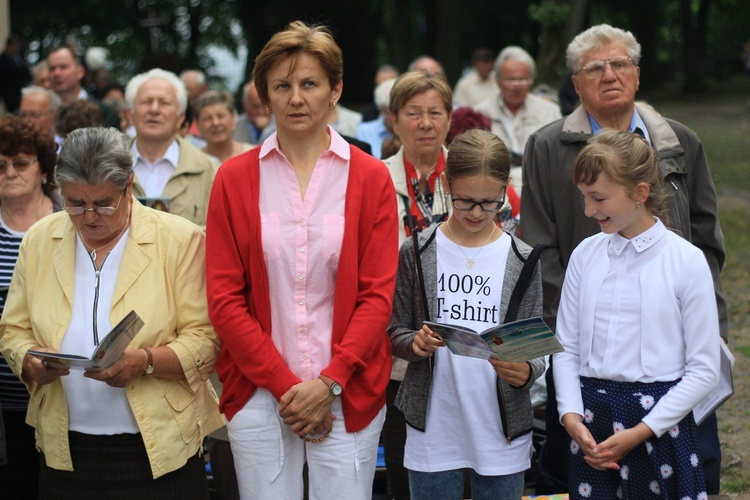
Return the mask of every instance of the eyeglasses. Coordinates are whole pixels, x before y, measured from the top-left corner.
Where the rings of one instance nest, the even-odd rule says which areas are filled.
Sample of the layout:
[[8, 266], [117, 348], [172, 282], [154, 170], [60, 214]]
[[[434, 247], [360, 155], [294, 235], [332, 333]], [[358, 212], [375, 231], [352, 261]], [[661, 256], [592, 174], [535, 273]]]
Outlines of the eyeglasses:
[[531, 79], [502, 79], [501, 82], [504, 86], [511, 87], [524, 87], [529, 86], [533, 83]]
[[12, 159], [6, 160], [0, 160], [0, 174], [4, 174], [7, 170], [9, 166], [13, 166], [14, 169], [18, 172], [22, 172], [29, 168], [30, 166], [38, 161], [38, 158], [31, 159], [23, 157], [17, 157]]
[[457, 210], [466, 211], [468, 212], [473, 210], [478, 205], [483, 212], [498, 212], [505, 203], [505, 198], [506, 194], [504, 189], [502, 198], [499, 201], [495, 200], [489, 201], [487, 200], [479, 202], [473, 200], [467, 199], [454, 198], [451, 196], [453, 207]]
[[99, 215], [104, 216], [110, 216], [114, 214], [119, 207], [123, 196], [125, 192], [125, 189], [121, 194], [115, 207], [95, 207], [91, 208], [81, 207], [67, 207], [63, 206], [63, 210], [67, 212], [69, 215], [76, 216], [84, 215], [87, 212], [91, 211], [95, 212]]
[[593, 60], [582, 67], [576, 74], [583, 72], [588, 77], [592, 79], [597, 79], [602, 77], [606, 71], [607, 64], [609, 64], [613, 71], [618, 74], [626, 74], [634, 64], [631, 58], [626, 56], [617, 56], [612, 58]]

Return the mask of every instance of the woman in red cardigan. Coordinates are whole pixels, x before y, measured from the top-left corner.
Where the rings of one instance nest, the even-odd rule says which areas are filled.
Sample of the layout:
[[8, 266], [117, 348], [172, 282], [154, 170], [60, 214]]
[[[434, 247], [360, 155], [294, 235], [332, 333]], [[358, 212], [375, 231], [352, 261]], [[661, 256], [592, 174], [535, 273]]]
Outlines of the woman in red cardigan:
[[278, 131], [260, 146], [226, 162], [218, 172], [211, 195], [207, 227], [207, 285], [210, 317], [224, 344], [216, 367], [224, 386], [220, 405], [228, 420], [228, 429], [242, 498], [303, 498], [302, 470], [306, 461], [309, 472], [310, 498], [370, 498], [391, 363], [390, 345], [386, 333], [391, 307], [397, 263], [398, 228], [394, 189], [385, 165], [348, 144], [327, 125], [329, 115], [342, 95], [342, 53], [327, 29], [294, 22], [271, 38], [255, 61], [254, 82], [268, 113], [274, 116]]

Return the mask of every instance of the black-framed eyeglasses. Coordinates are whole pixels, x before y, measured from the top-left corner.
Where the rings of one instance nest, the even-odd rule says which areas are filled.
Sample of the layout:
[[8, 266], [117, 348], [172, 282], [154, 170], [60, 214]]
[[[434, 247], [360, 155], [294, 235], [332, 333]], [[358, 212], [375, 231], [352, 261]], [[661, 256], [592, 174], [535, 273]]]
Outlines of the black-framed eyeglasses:
[[104, 216], [109, 216], [113, 215], [119, 207], [124, 194], [125, 194], [125, 188], [121, 194], [119, 198], [116, 206], [112, 207], [95, 207], [91, 208], [81, 207], [69, 207], [63, 206], [62, 210], [66, 211], [70, 215], [78, 216], [83, 215], [87, 212], [91, 211], [95, 212], [99, 215]]
[[38, 158], [34, 157], [33, 159], [19, 156], [11, 159], [4, 159], [0, 160], [0, 174], [4, 174], [7, 170], [9, 166], [12, 166], [16, 171], [21, 172], [26, 170], [32, 165], [38, 161]]
[[451, 190], [451, 198], [454, 209], [464, 211], [472, 211], [478, 205], [482, 211], [491, 213], [494, 212], [499, 212], [505, 203], [506, 191], [504, 188], [501, 200], [486, 200], [478, 202], [473, 200], [468, 199], [454, 198], [452, 195], [452, 188]]

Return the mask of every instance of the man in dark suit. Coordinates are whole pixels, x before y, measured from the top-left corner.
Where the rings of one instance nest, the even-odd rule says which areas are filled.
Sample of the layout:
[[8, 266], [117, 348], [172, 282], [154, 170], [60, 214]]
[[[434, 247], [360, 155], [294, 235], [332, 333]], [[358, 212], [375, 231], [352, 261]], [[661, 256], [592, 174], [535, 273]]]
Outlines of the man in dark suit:
[[0, 54], [0, 98], [5, 104], [6, 110], [10, 113], [15, 113], [18, 109], [21, 99], [21, 89], [27, 85], [31, 80], [31, 74], [22, 53], [22, 42], [20, 37], [16, 34], [11, 34], [7, 40], [5, 51]]

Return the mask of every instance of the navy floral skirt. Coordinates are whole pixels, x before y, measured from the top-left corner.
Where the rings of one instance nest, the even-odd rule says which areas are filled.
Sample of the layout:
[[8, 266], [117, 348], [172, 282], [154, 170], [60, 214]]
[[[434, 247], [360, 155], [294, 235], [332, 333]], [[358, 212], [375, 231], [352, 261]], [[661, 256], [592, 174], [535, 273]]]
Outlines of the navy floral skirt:
[[[584, 455], [575, 441], [570, 440], [570, 470], [569, 483], [571, 499], [667, 499], [686, 500], [707, 499], [704, 476], [698, 452], [695, 421], [691, 412], [680, 422], [659, 438], [652, 437], [634, 449], [619, 462], [620, 470], [598, 471], [584, 462]], [[649, 383], [619, 382], [585, 377], [581, 377], [581, 388], [584, 407], [584, 423], [598, 444], [617, 432], [637, 426], [654, 406], [678, 381]]]

